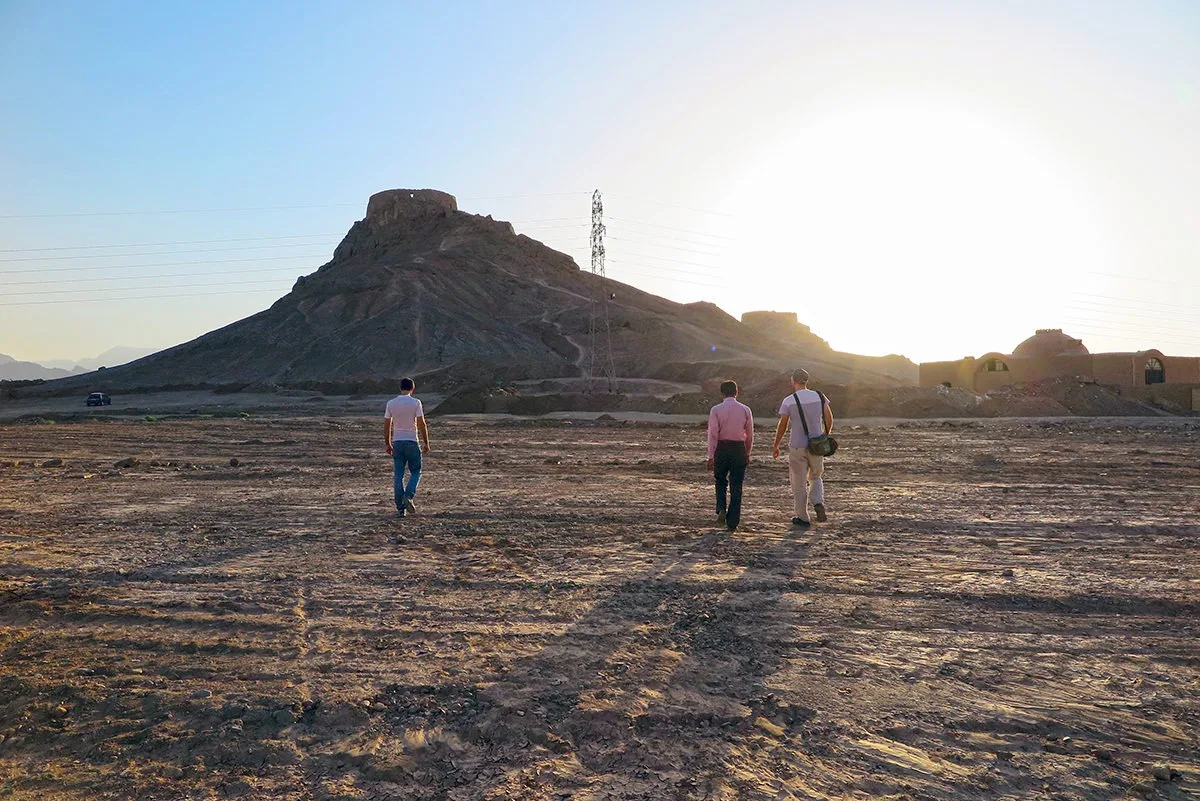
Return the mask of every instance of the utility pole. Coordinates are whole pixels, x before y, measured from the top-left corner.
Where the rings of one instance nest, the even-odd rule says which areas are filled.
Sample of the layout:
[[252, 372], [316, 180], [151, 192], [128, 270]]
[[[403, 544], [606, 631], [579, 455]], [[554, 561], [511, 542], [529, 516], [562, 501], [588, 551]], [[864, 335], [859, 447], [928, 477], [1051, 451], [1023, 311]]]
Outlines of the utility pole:
[[593, 275], [593, 289], [590, 307], [587, 371], [585, 386], [588, 393], [593, 391], [596, 380], [603, 376], [606, 390], [610, 393], [616, 393], [615, 363], [612, 349], [610, 304], [611, 294], [606, 279], [603, 210], [603, 205], [600, 190], [596, 189], [592, 196], [591, 219], [591, 271]]

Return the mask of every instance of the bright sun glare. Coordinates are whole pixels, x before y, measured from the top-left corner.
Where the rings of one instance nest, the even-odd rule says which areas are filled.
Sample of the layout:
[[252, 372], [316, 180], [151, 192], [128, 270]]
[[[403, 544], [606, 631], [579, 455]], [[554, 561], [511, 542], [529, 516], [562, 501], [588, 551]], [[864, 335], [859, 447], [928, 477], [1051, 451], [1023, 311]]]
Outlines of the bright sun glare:
[[771, 286], [776, 309], [794, 311], [839, 350], [869, 354], [902, 353], [916, 360], [951, 359], [1010, 347], [1040, 326], [1054, 325], [1071, 275], [1098, 268], [1103, 248], [1080, 191], [1069, 183], [1069, 168], [1027, 138], [967, 112], [906, 105], [845, 112], [789, 132], [758, 152], [742, 174], [740, 193], [741, 245], [757, 283], [739, 292], [737, 307], [762, 307], [763, 285]]

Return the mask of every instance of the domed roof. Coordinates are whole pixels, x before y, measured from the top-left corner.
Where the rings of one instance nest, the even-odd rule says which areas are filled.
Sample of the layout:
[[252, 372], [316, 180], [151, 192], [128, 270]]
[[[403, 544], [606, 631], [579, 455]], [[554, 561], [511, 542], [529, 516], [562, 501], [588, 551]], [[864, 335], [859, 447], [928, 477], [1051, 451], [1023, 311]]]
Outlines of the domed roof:
[[1025, 340], [1015, 348], [1012, 355], [1019, 357], [1037, 357], [1041, 358], [1070, 355], [1087, 355], [1089, 352], [1080, 339], [1073, 338], [1063, 333], [1062, 329], [1038, 329], [1035, 335]]

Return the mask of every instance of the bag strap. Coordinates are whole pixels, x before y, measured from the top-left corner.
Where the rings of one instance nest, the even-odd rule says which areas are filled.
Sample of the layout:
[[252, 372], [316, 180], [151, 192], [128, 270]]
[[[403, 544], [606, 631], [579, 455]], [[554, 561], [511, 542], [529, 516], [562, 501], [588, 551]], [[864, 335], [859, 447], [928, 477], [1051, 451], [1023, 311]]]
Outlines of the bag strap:
[[[798, 415], [807, 440], [812, 438], [810, 432], [797, 392], [795, 390], [792, 394], [795, 401]], [[822, 426], [824, 429], [824, 413], [827, 400], [823, 393], [817, 392], [821, 402], [821, 412]], [[825, 430], [824, 434], [828, 434], [828, 430]]]

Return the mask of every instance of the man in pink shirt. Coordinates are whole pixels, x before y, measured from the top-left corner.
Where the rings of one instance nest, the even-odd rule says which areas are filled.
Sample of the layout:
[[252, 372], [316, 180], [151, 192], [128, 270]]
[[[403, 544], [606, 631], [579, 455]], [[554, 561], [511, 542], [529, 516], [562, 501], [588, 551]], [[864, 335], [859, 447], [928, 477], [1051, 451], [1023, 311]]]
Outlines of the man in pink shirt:
[[[716, 512], [719, 523], [724, 523], [730, 532], [735, 531], [740, 521], [743, 482], [753, 443], [753, 414], [749, 407], [737, 401], [738, 387], [734, 381], [728, 380], [719, 385], [723, 401], [711, 409], [708, 424], [708, 455], [707, 466], [714, 474], [716, 494]], [[728, 505], [725, 499], [728, 486]]]

